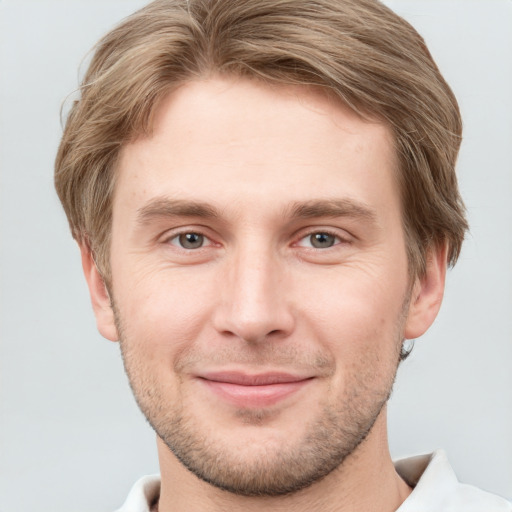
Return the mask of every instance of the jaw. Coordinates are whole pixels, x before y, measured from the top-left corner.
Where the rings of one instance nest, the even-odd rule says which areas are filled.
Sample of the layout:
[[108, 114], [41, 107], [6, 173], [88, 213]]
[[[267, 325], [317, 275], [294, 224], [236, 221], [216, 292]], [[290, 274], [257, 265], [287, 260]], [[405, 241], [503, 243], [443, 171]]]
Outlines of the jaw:
[[292, 511], [297, 512], [358, 510], [363, 511], [380, 510], [388, 512], [395, 511], [411, 491], [396, 473], [390, 457], [387, 443], [386, 410], [385, 405], [367, 436], [343, 462], [340, 466], [310, 485], [291, 493], [274, 496], [250, 496], [237, 494], [215, 486], [199, 478], [183, 466], [161, 438], [157, 437], [157, 443], [162, 479], [160, 502], [160, 510], [171, 510], [179, 512], [221, 511], [226, 510], [254, 512], [264, 510]]

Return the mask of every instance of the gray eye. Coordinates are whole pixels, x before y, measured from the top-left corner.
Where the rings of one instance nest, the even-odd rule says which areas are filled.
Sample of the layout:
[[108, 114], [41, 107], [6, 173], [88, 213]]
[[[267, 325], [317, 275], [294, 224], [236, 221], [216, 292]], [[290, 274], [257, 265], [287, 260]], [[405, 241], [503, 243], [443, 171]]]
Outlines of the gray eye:
[[336, 236], [330, 234], [328, 233], [321, 232], [315, 233], [310, 235], [310, 242], [312, 247], [321, 249], [322, 248], [330, 248], [335, 244], [336, 240]]
[[179, 245], [186, 249], [196, 249], [202, 247], [204, 243], [204, 236], [200, 234], [191, 232], [193, 233], [185, 233], [178, 236]]

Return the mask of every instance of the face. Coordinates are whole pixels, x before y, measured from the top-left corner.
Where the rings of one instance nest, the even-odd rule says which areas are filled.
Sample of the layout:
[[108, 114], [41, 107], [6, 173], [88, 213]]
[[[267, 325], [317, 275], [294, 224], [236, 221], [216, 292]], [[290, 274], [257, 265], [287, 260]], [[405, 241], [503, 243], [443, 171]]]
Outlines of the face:
[[113, 207], [111, 259], [115, 320], [105, 312], [97, 314], [100, 331], [112, 340], [119, 334], [125, 365], [137, 402], [162, 441], [187, 468], [207, 482], [235, 493], [247, 495], [277, 495], [306, 487], [340, 466], [368, 435], [388, 398], [395, 375], [401, 345], [411, 314], [407, 261], [391, 137], [384, 125], [366, 122], [317, 91], [296, 87], [272, 87], [251, 81], [214, 79], [183, 85], [158, 108], [153, 135], [128, 144], [121, 153]]

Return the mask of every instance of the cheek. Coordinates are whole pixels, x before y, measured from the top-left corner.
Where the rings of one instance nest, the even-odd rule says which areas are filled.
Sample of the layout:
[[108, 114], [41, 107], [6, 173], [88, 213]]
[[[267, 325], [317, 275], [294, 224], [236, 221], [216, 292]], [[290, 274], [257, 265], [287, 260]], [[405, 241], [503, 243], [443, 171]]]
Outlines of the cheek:
[[303, 321], [308, 323], [308, 330], [336, 362], [338, 379], [345, 381], [356, 376], [365, 380], [380, 381], [387, 378], [395, 369], [401, 344], [401, 332], [403, 328], [403, 309], [407, 291], [406, 277], [391, 280], [387, 274], [376, 275], [368, 270], [357, 270], [353, 268], [332, 273], [328, 287], [310, 284], [308, 294], [307, 313], [303, 315]]
[[194, 339], [198, 337], [211, 313], [211, 294], [204, 280], [189, 278], [184, 279], [176, 272], [151, 272], [147, 270], [143, 272], [131, 271], [129, 279], [118, 279], [114, 292], [118, 312], [122, 322], [123, 333], [130, 342], [144, 349], [146, 358], [153, 356], [164, 360], [182, 350]]
[[353, 268], [335, 269], [322, 279], [312, 279], [308, 280], [306, 297], [309, 316], [318, 320], [318, 324], [333, 330], [333, 334], [337, 331], [343, 332], [353, 330], [353, 341], [380, 333], [383, 335], [396, 325], [397, 320], [401, 314], [406, 294], [407, 288], [405, 276], [393, 276], [391, 272], [372, 272], [367, 268]]

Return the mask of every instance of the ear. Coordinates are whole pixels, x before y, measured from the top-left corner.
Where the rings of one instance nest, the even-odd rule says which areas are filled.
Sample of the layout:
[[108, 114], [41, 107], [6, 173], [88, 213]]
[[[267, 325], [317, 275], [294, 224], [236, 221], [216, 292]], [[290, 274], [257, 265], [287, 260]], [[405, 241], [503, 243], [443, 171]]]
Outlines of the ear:
[[118, 341], [118, 335], [113, 311], [110, 298], [104, 281], [95, 263], [91, 250], [87, 244], [81, 242], [80, 247], [83, 271], [89, 290], [98, 330], [102, 336], [111, 341]]
[[439, 311], [442, 302], [444, 291], [447, 266], [447, 255], [448, 247], [446, 243], [430, 249], [427, 255], [426, 268], [425, 274], [421, 277], [416, 278], [412, 291], [407, 320], [405, 325], [404, 336], [407, 339], [414, 339], [419, 337], [425, 333], [434, 321]]

